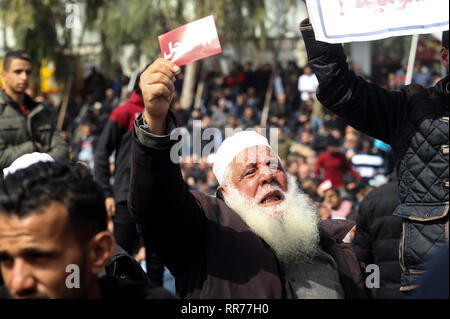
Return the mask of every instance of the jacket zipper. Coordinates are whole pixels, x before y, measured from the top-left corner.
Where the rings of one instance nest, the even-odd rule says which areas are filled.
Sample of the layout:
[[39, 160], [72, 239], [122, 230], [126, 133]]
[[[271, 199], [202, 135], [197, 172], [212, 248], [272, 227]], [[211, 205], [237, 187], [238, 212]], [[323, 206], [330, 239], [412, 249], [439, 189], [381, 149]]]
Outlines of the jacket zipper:
[[403, 271], [405, 272], [406, 270], [404, 258], [404, 253], [405, 247], [404, 249], [405, 243], [405, 239], [406, 235], [405, 233], [406, 227], [406, 223], [404, 220], [402, 227], [402, 240], [400, 250], [399, 252], [400, 256], [400, 265]]

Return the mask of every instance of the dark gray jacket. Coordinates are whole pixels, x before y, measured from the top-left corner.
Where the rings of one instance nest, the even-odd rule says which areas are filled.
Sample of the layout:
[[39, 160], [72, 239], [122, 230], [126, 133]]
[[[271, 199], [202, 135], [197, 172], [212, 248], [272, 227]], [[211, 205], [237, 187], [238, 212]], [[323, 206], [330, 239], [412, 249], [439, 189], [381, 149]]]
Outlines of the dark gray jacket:
[[410, 85], [398, 92], [388, 91], [355, 75], [348, 67], [342, 45], [316, 41], [312, 27], [306, 19], [300, 27], [306, 46], [309, 62], [319, 81], [317, 97], [324, 106], [341, 117], [347, 124], [392, 146], [398, 172], [400, 204], [393, 213], [403, 219], [402, 234], [399, 250], [400, 265], [402, 270], [401, 291], [413, 290], [417, 285], [419, 278], [425, 269], [425, 264], [448, 239], [449, 179], [449, 95], [446, 89], [449, 81], [448, 77], [442, 80], [433, 88], [426, 89], [416, 84]]

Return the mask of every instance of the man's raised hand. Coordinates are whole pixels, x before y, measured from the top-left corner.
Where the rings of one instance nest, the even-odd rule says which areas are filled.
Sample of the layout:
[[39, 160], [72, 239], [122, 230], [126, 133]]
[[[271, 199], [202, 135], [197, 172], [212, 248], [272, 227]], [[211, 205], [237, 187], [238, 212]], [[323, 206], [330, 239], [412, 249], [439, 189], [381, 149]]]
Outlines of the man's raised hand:
[[175, 90], [174, 88], [175, 76], [181, 69], [175, 64], [165, 59], [159, 58], [146, 69], [141, 75], [139, 84], [142, 94], [145, 106], [144, 117], [151, 133], [158, 135], [165, 135], [166, 118], [170, 103], [174, 95]]

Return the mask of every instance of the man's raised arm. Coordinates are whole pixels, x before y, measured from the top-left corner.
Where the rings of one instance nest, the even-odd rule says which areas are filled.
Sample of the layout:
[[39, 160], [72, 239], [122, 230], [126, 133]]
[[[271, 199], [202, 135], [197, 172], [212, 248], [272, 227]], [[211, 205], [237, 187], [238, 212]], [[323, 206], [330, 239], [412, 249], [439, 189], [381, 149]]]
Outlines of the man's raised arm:
[[170, 155], [171, 148], [177, 141], [170, 141], [170, 131], [176, 126], [175, 120], [169, 111], [169, 104], [174, 95], [174, 87], [175, 75], [180, 68], [168, 60], [158, 59], [146, 69], [140, 78], [140, 87], [145, 105], [145, 111], [135, 120], [132, 145], [132, 161], [129, 200], [129, 209], [134, 216], [145, 243], [155, 252], [174, 275], [183, 273], [188, 267], [202, 247], [203, 232], [206, 219], [202, 211], [189, 191], [182, 178], [180, 166], [172, 161]]
[[405, 91], [398, 92], [388, 91], [355, 75], [348, 67], [345, 54], [341, 44], [331, 44], [315, 40], [314, 30], [308, 19], [304, 19], [299, 26], [307, 49], [308, 61], [319, 82], [319, 87], [317, 93], [318, 100], [328, 109], [339, 116], [348, 124], [361, 131], [389, 144], [395, 136], [400, 125], [405, 120], [407, 113], [407, 95]]

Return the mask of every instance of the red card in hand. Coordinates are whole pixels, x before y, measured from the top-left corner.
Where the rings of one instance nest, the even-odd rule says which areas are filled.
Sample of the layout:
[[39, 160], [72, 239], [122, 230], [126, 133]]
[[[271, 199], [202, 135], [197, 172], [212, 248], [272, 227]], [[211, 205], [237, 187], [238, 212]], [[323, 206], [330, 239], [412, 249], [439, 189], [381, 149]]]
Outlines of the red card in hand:
[[223, 52], [222, 51], [213, 16], [211, 15], [180, 27], [158, 37], [161, 49], [162, 57], [173, 62], [179, 66]]

